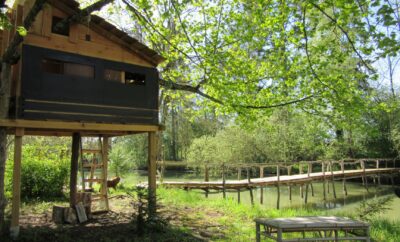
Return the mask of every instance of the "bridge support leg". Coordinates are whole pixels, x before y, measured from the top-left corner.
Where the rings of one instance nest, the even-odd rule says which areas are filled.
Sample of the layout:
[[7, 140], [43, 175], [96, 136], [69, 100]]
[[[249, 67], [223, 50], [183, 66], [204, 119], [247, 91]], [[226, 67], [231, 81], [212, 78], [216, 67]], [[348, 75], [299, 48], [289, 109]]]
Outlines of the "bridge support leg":
[[240, 202], [241, 198], [240, 189], [237, 189], [237, 196], [238, 204], [240, 204], [241, 200]]
[[346, 197], [348, 195], [347, 190], [346, 183], [346, 179], [343, 179], [342, 184], [343, 188], [343, 192]]
[[309, 183], [306, 184], [305, 199], [305, 204], [307, 204], [308, 200], [308, 195]]
[[312, 197], [314, 197], [314, 191], [312, 182], [310, 183], [311, 193]]
[[276, 206], [278, 210], [280, 207], [280, 186], [278, 183], [277, 188], [277, 206]]

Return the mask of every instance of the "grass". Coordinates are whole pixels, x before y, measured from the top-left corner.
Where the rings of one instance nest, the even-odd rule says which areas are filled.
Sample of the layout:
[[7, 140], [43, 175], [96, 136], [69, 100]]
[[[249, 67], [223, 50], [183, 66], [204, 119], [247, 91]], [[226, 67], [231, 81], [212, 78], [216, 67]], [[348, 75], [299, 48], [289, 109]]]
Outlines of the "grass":
[[[181, 207], [190, 207], [199, 214], [195, 216], [200, 216], [207, 211], [214, 211], [221, 215], [210, 219], [214, 219], [225, 228], [225, 237], [214, 241], [253, 241], [255, 237], [255, 226], [253, 219], [257, 217], [266, 217], [270, 218], [281, 217], [306, 216], [311, 216], [316, 215], [320, 216], [329, 215], [345, 216], [347, 217], [356, 218], [357, 214], [347, 214], [312, 208], [286, 209], [267, 209], [262, 207], [257, 204], [253, 206], [244, 204], [238, 204], [234, 199], [206, 199], [200, 194], [195, 192], [160, 188], [158, 191], [158, 195], [163, 204]], [[395, 222], [377, 217], [373, 217], [370, 221], [371, 227], [370, 233], [373, 241], [395, 242], [400, 241], [400, 221]]]

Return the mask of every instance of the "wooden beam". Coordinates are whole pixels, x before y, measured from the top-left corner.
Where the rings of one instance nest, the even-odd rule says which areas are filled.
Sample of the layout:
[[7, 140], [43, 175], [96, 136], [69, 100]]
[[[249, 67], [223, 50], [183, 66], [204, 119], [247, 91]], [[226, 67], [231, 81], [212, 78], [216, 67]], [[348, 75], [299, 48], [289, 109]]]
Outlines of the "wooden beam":
[[78, 122], [52, 121], [24, 120], [18, 119], [14, 120], [6, 119], [0, 119], [0, 126], [4, 127], [25, 128], [37, 129], [50, 130], [71, 130], [75, 132], [80, 131], [109, 131], [107, 132], [116, 131], [121, 131], [130, 132], [128, 131], [137, 132], [153, 132], [161, 130], [159, 125], [133, 124], [108, 124], [98, 123]]
[[157, 151], [157, 147], [156, 132], [148, 132], [148, 216], [150, 217], [154, 217], [156, 213], [156, 165]]
[[78, 166], [80, 147], [80, 141], [81, 137], [79, 133], [74, 133], [72, 137], [71, 159], [70, 183], [70, 206], [71, 208], [75, 208], [76, 203], [77, 185], [77, 180]]
[[24, 134], [24, 130], [19, 128], [15, 131], [14, 150], [14, 165], [13, 170], [12, 203], [12, 216], [10, 230], [10, 236], [14, 239], [18, 238], [19, 232], [19, 220], [20, 200], [21, 178], [21, 171], [22, 149], [22, 139]]
[[104, 196], [105, 202], [105, 206], [107, 211], [109, 210], [108, 193], [107, 183], [108, 171], [108, 162], [109, 144], [109, 138], [106, 136], [103, 137], [102, 147], [102, 151], [103, 167], [102, 166], [103, 171], [103, 175], [102, 194]]

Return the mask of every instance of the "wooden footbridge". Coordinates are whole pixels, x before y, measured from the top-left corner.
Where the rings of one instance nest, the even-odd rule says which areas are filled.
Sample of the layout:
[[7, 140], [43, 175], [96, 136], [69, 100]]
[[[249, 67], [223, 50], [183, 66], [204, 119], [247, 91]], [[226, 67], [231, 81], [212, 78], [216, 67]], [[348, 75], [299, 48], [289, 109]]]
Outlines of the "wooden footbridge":
[[[396, 160], [392, 159], [359, 159], [357, 160], [323, 161], [310, 161], [297, 163], [288, 165], [280, 163], [274, 164], [267, 163], [265, 164], [224, 164], [219, 167], [210, 167], [210, 165], [204, 167], [205, 174], [204, 181], [162, 181], [162, 178], [159, 183], [166, 187], [187, 189], [200, 189], [206, 191], [206, 197], [210, 190], [222, 191], [225, 198], [225, 192], [233, 190], [238, 192], [238, 200], [240, 203], [240, 191], [249, 189], [251, 198], [253, 202], [252, 189], [269, 186], [277, 186], [278, 198], [277, 206], [279, 209], [280, 186], [284, 185], [289, 187], [289, 198], [291, 201], [291, 185], [300, 185], [300, 191], [303, 199], [303, 186], [305, 186], [305, 202], [307, 203], [308, 190], [309, 186], [313, 195], [312, 182], [323, 181], [323, 191], [324, 199], [326, 199], [326, 188], [329, 193], [329, 182], [332, 187], [334, 197], [336, 199], [335, 180], [342, 180], [343, 193], [347, 196], [346, 180], [357, 178], [361, 178], [364, 186], [368, 190], [368, 180], [372, 179], [375, 184], [380, 184], [382, 176], [388, 177], [394, 186], [394, 177], [400, 174], [400, 168], [396, 168]], [[219, 168], [222, 174], [222, 179], [215, 181], [209, 181], [209, 177], [208, 173], [210, 168]], [[226, 180], [227, 171], [232, 171], [232, 169], [237, 169], [238, 180]], [[252, 179], [249, 172], [253, 170], [258, 170], [259, 177]], [[241, 173], [244, 168], [247, 172], [247, 179], [241, 179]], [[263, 203], [263, 189], [261, 189], [260, 203]], [[269, 176], [265, 177], [265, 170], [270, 171]]]

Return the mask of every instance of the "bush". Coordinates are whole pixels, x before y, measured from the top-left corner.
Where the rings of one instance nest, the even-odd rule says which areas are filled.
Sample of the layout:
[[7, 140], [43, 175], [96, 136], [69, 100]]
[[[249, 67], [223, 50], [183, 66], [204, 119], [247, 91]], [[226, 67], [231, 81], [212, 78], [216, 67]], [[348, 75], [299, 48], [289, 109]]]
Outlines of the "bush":
[[[44, 145], [38, 143], [33, 145], [24, 145], [22, 155], [21, 180], [21, 197], [26, 198], [48, 198], [59, 197], [63, 195], [63, 186], [68, 182], [69, 166], [68, 157], [63, 155], [65, 153], [56, 148], [64, 148]], [[8, 197], [11, 195], [12, 187], [12, 173], [13, 165], [12, 154], [9, 154], [9, 160], [7, 161], [6, 176], [7, 184], [6, 188]]]

